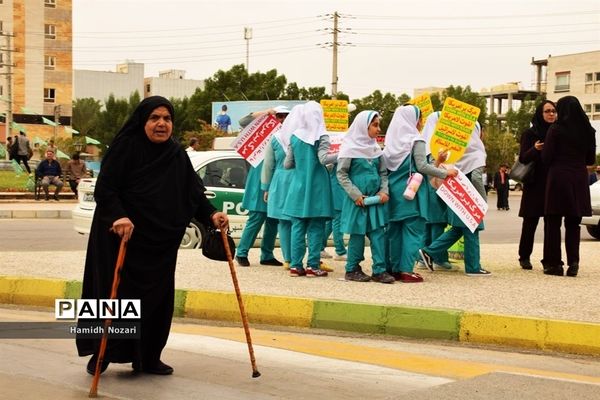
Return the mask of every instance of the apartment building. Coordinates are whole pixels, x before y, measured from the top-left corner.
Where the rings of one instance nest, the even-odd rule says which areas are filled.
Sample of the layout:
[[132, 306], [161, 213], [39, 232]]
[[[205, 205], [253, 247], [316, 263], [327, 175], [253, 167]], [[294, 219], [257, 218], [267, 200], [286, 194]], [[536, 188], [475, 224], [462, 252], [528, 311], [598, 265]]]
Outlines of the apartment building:
[[549, 100], [556, 101], [562, 97], [569, 95], [574, 96], [578, 98], [590, 120], [600, 120], [600, 50], [589, 52], [556, 56], [548, 56], [547, 60], [546, 75], [546, 95]]
[[[65, 127], [71, 125], [72, 107], [72, 0], [0, 0], [0, 26], [2, 33], [0, 37], [0, 53], [2, 60], [0, 71], [0, 111], [13, 121], [9, 130], [10, 134], [17, 134], [19, 130], [25, 130], [28, 136], [46, 139], [53, 137], [70, 136]], [[5, 120], [3, 117], [0, 140], [4, 141], [7, 133]], [[47, 123], [57, 121], [63, 126], [54, 126]]]

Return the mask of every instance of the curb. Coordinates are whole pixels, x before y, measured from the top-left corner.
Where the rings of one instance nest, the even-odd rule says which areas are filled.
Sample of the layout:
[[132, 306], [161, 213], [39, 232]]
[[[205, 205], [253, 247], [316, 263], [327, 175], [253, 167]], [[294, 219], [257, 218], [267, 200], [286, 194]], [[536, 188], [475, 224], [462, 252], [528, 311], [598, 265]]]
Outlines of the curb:
[[[259, 324], [328, 329], [361, 333], [372, 333], [426, 339], [439, 339], [469, 343], [505, 345], [513, 347], [589, 355], [600, 355], [600, 324], [491, 314], [452, 310], [397, 306], [376, 305], [324, 300], [248, 294], [243, 296], [245, 308], [250, 322]], [[8, 276], [0, 276], [0, 303], [22, 305], [54, 307], [55, 299], [66, 298], [78, 298], [81, 291], [81, 282]], [[174, 316], [240, 322], [240, 315], [235, 293], [226, 292], [182, 290], [177, 288], [175, 296], [175, 307]]]
[[0, 219], [35, 219], [33, 218], [42, 219], [72, 219], [72, 214], [71, 210], [0, 210]]

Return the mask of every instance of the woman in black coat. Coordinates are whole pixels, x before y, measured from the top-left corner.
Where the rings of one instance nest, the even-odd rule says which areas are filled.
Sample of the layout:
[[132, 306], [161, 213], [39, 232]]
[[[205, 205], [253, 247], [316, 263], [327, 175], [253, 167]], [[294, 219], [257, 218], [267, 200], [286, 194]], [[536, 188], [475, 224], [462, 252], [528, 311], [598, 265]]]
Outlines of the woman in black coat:
[[531, 127], [523, 132], [521, 136], [519, 159], [522, 164], [534, 163], [534, 175], [528, 182], [524, 182], [519, 215], [523, 220], [519, 248], [519, 263], [522, 268], [528, 270], [532, 269], [530, 258], [533, 248], [535, 232], [540, 218], [544, 216], [545, 193], [547, 173], [547, 168], [541, 161], [541, 153], [548, 129], [556, 120], [556, 105], [551, 101], [545, 99], [536, 109], [531, 121]]
[[580, 225], [582, 217], [591, 215], [591, 204], [586, 165], [592, 165], [595, 161], [595, 131], [576, 97], [566, 95], [556, 103], [558, 114], [557, 122], [549, 128], [541, 155], [543, 161], [548, 167], [545, 202], [546, 228], [545, 232], [543, 265], [545, 274], [563, 276], [563, 264], [561, 256], [561, 234], [560, 229], [563, 216], [565, 223], [565, 244], [567, 256], [567, 276], [576, 276], [579, 268]]

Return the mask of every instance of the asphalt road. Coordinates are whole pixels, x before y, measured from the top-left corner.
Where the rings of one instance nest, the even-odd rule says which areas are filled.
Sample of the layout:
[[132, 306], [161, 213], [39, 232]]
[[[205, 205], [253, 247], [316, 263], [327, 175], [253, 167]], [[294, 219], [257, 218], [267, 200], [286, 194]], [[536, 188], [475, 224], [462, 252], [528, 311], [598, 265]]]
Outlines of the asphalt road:
[[[76, 233], [73, 229], [72, 221], [68, 219], [0, 219], [0, 242], [2, 250], [11, 251], [50, 251], [54, 249], [63, 251], [84, 250], [87, 246], [88, 236]], [[518, 243], [519, 239], [522, 219], [518, 217], [518, 212], [521, 196], [520, 192], [511, 192], [509, 203], [511, 207], [509, 211], [500, 211], [495, 208], [496, 201], [495, 194], [491, 192], [488, 201], [489, 209], [485, 219], [485, 230], [481, 232], [480, 239], [482, 244], [491, 243], [497, 244], [508, 243]], [[536, 242], [541, 244], [543, 240], [543, 225], [541, 220], [536, 233]], [[582, 226], [581, 233], [582, 241], [597, 241], [588, 234], [586, 229]]]

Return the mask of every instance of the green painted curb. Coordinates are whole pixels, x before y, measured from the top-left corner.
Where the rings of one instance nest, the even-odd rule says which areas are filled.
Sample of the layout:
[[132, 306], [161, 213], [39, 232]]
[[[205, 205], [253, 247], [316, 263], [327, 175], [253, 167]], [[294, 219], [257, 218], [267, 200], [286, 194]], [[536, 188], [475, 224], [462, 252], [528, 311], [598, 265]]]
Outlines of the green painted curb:
[[462, 312], [450, 310], [443, 310], [420, 308], [391, 306], [393, 307], [386, 307], [387, 313], [387, 319], [384, 333], [392, 335], [420, 338], [428, 338], [450, 340], [458, 341], [460, 324]]
[[334, 301], [325, 301], [318, 300], [314, 301], [313, 316], [311, 327], [317, 328], [341, 330], [364, 333], [385, 333], [386, 314], [385, 307], [376, 305], [353, 303], [346, 303]]
[[184, 317], [185, 315], [185, 304], [187, 296], [187, 292], [186, 290], [177, 289], [175, 290], [174, 303], [174, 316], [177, 317]]
[[66, 283], [65, 294], [65, 298], [68, 299], [79, 299], [81, 295], [82, 291], [82, 282], [80, 281], [67, 281]]

